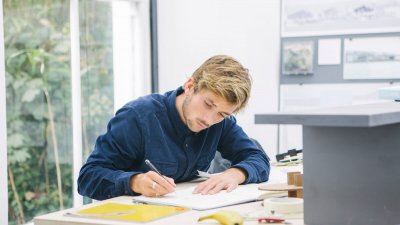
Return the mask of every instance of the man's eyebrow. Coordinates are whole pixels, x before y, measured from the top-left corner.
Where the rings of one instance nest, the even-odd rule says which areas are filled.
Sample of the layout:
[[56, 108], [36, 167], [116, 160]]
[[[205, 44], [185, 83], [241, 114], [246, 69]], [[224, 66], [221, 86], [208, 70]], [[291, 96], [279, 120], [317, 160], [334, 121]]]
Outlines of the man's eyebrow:
[[[209, 101], [210, 105], [211, 104], [215, 107], [217, 107], [212, 99], [210, 99], [207, 97], [206, 96], [206, 100]], [[231, 115], [231, 113], [223, 112], [219, 112], [226, 115], [227, 116]]]

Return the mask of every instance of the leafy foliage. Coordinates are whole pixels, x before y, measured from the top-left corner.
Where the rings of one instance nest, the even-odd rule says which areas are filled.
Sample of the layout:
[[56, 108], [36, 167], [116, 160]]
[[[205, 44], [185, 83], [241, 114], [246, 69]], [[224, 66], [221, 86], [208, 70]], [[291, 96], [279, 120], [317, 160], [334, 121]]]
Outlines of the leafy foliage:
[[[26, 1], [4, 0], [4, 12], [5, 50], [6, 65], [8, 170], [9, 224], [21, 224], [30, 220], [35, 216], [53, 211], [60, 210], [60, 204], [59, 199], [63, 199], [63, 204], [66, 208], [72, 206], [72, 188], [73, 184], [72, 173], [72, 132], [70, 46], [69, 2], [60, 0], [34, 0]], [[113, 105], [112, 97], [112, 52], [111, 37], [104, 34], [110, 33], [109, 6], [100, 3], [96, 5], [84, 4], [88, 15], [83, 23], [81, 40], [92, 41], [97, 45], [83, 45], [80, 51], [86, 53], [81, 61], [82, 69], [82, 90], [83, 130], [86, 142], [86, 151], [90, 149], [95, 137], [105, 128], [105, 122], [111, 117]], [[62, 193], [61, 198], [57, 180], [59, 175], [62, 179], [61, 187]], [[55, 151], [57, 147], [60, 160], [57, 164]], [[87, 27], [85, 22], [95, 24], [89, 31]], [[61, 174], [56, 173], [56, 167], [60, 168]], [[56, 135], [56, 142], [51, 138], [52, 134]]]
[[[31, 220], [35, 215], [59, 209], [59, 195], [56, 170], [53, 151], [54, 143], [49, 141], [51, 122], [55, 123], [57, 139], [65, 139], [59, 145], [64, 159], [61, 163], [61, 176], [68, 179], [63, 179], [62, 187], [65, 206], [72, 206], [72, 172], [71, 167], [72, 151], [70, 147], [71, 126], [70, 95], [69, 43], [68, 10], [64, 12], [65, 3], [55, 2], [45, 6], [40, 4], [26, 5], [19, 5], [16, 1], [10, 2], [5, 1], [4, 6], [5, 45], [6, 67], [7, 115], [9, 194], [9, 224], [22, 223]], [[50, 110], [56, 116], [53, 122], [49, 116], [48, 104], [52, 104]], [[48, 100], [45, 95], [46, 91], [50, 95]]]
[[88, 155], [90, 150], [98, 135], [105, 132], [106, 122], [113, 116], [113, 87], [112, 34], [112, 25], [111, 8], [108, 2], [96, 1], [82, 1], [80, 9], [80, 29], [81, 51], [80, 50], [81, 62], [82, 112], [83, 130], [84, 158]]

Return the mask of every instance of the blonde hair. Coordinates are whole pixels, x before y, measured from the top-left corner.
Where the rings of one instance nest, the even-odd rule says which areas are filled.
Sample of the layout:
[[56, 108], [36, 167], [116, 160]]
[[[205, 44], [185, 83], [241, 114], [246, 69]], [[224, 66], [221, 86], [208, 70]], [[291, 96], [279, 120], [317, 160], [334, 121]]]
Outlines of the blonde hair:
[[194, 82], [194, 91], [196, 92], [204, 89], [209, 90], [222, 97], [230, 103], [238, 106], [235, 113], [245, 108], [248, 102], [250, 96], [252, 80], [248, 70], [241, 65], [238, 61], [231, 57], [226, 55], [216, 55], [207, 60], [193, 73], [192, 78]]

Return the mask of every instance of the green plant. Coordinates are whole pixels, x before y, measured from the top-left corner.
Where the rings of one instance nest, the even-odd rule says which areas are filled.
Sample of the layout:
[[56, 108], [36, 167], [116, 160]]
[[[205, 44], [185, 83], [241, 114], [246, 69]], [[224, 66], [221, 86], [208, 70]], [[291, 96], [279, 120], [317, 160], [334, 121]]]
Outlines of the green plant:
[[[64, 204], [71, 205], [72, 179], [61, 179], [71, 176], [71, 158], [70, 140], [63, 140], [63, 137], [71, 136], [70, 119], [70, 108], [64, 107], [70, 104], [70, 84], [68, 24], [63, 21], [68, 21], [68, 12], [62, 13], [63, 3], [57, 2], [45, 6], [41, 5], [19, 5], [14, 1], [4, 3], [5, 48], [6, 66], [7, 112], [8, 167], [9, 183], [9, 212], [10, 224], [19, 224], [27, 222], [35, 216], [45, 211], [64, 208]], [[66, 158], [60, 163], [60, 152], [64, 156], [69, 154], [70, 160]]]
[[[68, 1], [31, 0], [27, 1], [4, 0], [3, 4], [4, 8], [6, 75], [8, 167], [9, 224], [22, 224], [32, 219], [34, 216], [72, 206], [72, 188], [73, 184], [72, 173], [72, 125], [71, 102], [70, 33]], [[112, 64], [112, 44], [110, 11], [109, 3], [90, 1], [82, 2], [81, 40], [82, 122], [85, 156], [89, 153], [96, 136], [105, 128], [105, 124], [112, 114], [113, 103]]]

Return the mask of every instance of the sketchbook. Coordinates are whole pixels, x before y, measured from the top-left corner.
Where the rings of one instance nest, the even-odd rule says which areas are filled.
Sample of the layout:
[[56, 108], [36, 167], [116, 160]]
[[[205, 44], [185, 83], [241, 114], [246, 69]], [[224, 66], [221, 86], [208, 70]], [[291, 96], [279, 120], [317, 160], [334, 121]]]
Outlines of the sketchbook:
[[124, 221], [129, 222], [147, 222], [168, 216], [176, 214], [190, 210], [189, 208], [169, 206], [158, 205], [144, 204], [132, 204], [110, 203], [105, 203], [103, 204], [84, 209], [75, 211], [69, 211], [63, 215], [69, 216], [85, 218], [102, 219], [107, 219]]
[[223, 207], [233, 205], [256, 201], [268, 197], [274, 197], [278, 194], [280, 196], [284, 193], [268, 192], [263, 192], [258, 189], [259, 184], [248, 184], [246, 185], [239, 185], [237, 188], [230, 192], [227, 192], [224, 190], [219, 193], [211, 195], [192, 194], [194, 187], [178, 190], [172, 193], [156, 198], [152, 197], [140, 196], [134, 197], [134, 202], [140, 202], [154, 204], [177, 206], [189, 208], [196, 210], [205, 210]]

